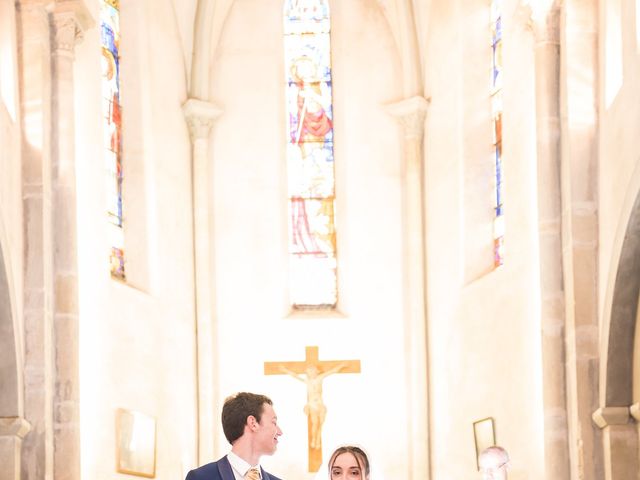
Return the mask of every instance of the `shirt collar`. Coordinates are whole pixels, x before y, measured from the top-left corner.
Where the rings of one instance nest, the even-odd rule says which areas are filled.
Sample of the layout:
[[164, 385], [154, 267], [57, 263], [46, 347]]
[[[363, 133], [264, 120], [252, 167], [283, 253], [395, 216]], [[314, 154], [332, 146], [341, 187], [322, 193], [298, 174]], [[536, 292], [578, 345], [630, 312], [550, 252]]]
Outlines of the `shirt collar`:
[[244, 477], [248, 470], [254, 467], [258, 468], [261, 477], [262, 479], [262, 474], [261, 469], [259, 464], [254, 466], [251, 465], [232, 451], [230, 451], [227, 456], [227, 458], [233, 469], [243, 477]]

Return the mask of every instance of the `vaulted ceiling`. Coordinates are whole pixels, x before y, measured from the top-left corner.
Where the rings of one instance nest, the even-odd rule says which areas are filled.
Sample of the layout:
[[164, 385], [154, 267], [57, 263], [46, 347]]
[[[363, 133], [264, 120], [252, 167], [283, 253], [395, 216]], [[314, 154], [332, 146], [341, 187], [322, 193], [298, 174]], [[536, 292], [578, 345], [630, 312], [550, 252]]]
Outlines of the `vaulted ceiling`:
[[[188, 2], [181, 0], [172, 0], [177, 18], [178, 27], [181, 32], [186, 58], [192, 51], [192, 60], [190, 64], [190, 97], [208, 101], [211, 95], [210, 86], [211, 60], [214, 56], [226, 21], [235, 0], [195, 0]], [[402, 83], [405, 96], [422, 95], [423, 53], [426, 40], [428, 17], [431, 0], [364, 0], [383, 11], [395, 40], [402, 67]], [[193, 19], [192, 46], [188, 40], [190, 17]]]

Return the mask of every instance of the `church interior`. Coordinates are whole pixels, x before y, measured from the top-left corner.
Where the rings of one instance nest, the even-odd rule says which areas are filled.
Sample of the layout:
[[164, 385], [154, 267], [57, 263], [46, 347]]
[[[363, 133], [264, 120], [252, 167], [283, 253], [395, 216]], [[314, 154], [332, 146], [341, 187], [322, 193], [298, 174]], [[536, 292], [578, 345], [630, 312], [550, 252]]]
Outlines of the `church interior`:
[[354, 444], [366, 448], [376, 469], [370, 480], [450, 480], [479, 478], [478, 451], [495, 444], [508, 450], [511, 480], [640, 480], [640, 471], [640, 115], [640, 1], [619, 0], [0, 0], [0, 480], [184, 479], [188, 472], [229, 452], [220, 422], [222, 402], [237, 391], [257, 392], [271, 397], [282, 433], [276, 454], [261, 458], [265, 469], [286, 480], [327, 480], [326, 459], [337, 445]]

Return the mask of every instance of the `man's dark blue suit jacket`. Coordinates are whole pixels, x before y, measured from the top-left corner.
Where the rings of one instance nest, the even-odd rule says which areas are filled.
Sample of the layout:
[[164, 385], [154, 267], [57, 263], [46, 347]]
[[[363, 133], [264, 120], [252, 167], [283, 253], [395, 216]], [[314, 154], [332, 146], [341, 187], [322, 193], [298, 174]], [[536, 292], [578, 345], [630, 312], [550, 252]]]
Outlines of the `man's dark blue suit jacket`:
[[[187, 475], [185, 480], [235, 480], [235, 479], [232, 469], [226, 455], [217, 461], [202, 466], [196, 469], [190, 471]], [[270, 474], [261, 468], [262, 480], [282, 480]]]

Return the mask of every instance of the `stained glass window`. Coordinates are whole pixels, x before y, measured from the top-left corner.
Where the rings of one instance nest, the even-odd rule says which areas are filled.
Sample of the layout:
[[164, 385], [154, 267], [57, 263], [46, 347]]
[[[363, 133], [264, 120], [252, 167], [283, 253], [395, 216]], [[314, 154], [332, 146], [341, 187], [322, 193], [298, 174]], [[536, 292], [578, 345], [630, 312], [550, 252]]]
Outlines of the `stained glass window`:
[[492, 68], [491, 101], [492, 111], [494, 163], [495, 165], [495, 197], [494, 238], [494, 267], [502, 266], [504, 262], [504, 216], [503, 193], [503, 166], [502, 143], [502, 118], [503, 106], [502, 87], [503, 83], [502, 40], [502, 0], [491, 0]]
[[111, 247], [110, 262], [111, 276], [124, 280], [125, 276], [124, 265], [122, 199], [122, 130], [120, 96], [119, 44], [120, 40], [119, 17], [119, 0], [102, 0], [100, 13], [101, 25], [102, 67], [103, 125], [104, 147], [104, 159], [107, 172], [107, 184], [109, 231]]
[[334, 308], [337, 302], [337, 274], [335, 220], [335, 196], [330, 32], [330, 18], [328, 0], [284, 0], [284, 37], [287, 114], [287, 145], [289, 221], [290, 285], [290, 300], [294, 308], [303, 309]]

